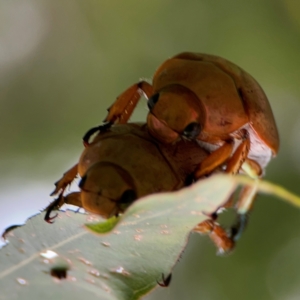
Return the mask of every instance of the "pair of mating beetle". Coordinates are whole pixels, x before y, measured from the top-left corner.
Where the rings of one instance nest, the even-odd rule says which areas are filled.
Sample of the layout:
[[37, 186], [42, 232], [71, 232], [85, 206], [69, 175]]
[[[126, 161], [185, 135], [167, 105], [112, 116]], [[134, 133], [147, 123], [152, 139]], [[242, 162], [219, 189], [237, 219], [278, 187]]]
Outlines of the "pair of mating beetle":
[[[78, 163], [73, 167], [56, 183], [56, 187], [52, 195], [59, 194], [58, 198], [48, 206], [45, 219], [50, 222], [54, 219], [50, 215], [51, 211], [65, 203], [74, 204], [106, 218], [122, 213], [134, 201], [143, 196], [157, 192], [177, 190], [214, 172], [224, 172], [232, 174], [243, 172], [255, 178], [261, 177], [270, 159], [278, 153], [279, 137], [271, 108], [265, 94], [257, 82], [246, 72], [231, 62], [216, 56], [185, 52], [166, 60], [154, 74], [152, 85], [144, 81], [134, 84], [121, 94], [110, 108], [104, 124], [89, 130], [84, 137], [85, 149]], [[250, 187], [244, 187], [235, 206], [239, 217], [238, 226], [229, 234], [214, 221], [215, 215], [209, 220], [198, 225], [194, 230], [209, 234], [221, 253], [232, 249], [245, 224], [247, 213], [250, 209], [254, 200], [255, 190]], [[126, 124], [142, 94], [148, 99], [149, 111], [146, 124]], [[80, 190], [63, 197], [64, 191], [78, 173], [81, 177]], [[99, 131], [90, 143], [91, 136]]]

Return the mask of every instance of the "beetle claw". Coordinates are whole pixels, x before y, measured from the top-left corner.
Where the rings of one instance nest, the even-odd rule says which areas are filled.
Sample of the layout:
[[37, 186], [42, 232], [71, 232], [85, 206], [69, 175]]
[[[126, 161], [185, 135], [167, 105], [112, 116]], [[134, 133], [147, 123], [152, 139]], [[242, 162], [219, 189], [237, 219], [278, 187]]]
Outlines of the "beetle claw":
[[89, 140], [92, 135], [98, 131], [103, 132], [107, 130], [111, 127], [113, 123], [109, 122], [107, 122], [103, 124], [96, 127], [94, 127], [87, 131], [83, 137], [83, 143], [85, 147], [89, 146], [90, 145]]
[[47, 218], [47, 214], [46, 212], [45, 220], [47, 223], [52, 224], [55, 222], [53, 221], [58, 215], [58, 213], [57, 213], [52, 217], [48, 216]]
[[54, 208], [54, 205], [52, 206], [53, 203], [51, 203], [49, 207], [47, 209], [44, 219], [47, 223], [52, 224], [55, 222], [53, 221], [58, 215], [58, 213], [57, 213], [52, 217], [50, 217], [50, 215]]
[[53, 201], [45, 210], [46, 210], [46, 213], [44, 219], [47, 223], [52, 224], [55, 222], [53, 221], [58, 215], [58, 213], [57, 213], [52, 217], [50, 217], [51, 212], [56, 208], [59, 208], [61, 206], [62, 198], [62, 194], [60, 194], [58, 198]]

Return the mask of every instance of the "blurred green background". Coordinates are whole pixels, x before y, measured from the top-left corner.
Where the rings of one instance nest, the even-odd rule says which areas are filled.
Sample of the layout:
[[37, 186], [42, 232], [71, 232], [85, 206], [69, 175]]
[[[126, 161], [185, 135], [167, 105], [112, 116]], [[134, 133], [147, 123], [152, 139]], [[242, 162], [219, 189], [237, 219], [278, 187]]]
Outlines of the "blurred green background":
[[[0, 0], [0, 135], [2, 139], [0, 146], [1, 191], [0, 196], [0, 229], [22, 221], [49, 203], [53, 184], [65, 170], [76, 162], [83, 148], [81, 138], [87, 129], [101, 122], [106, 114], [106, 109], [123, 90], [141, 78], [150, 78], [156, 69], [165, 59], [182, 51], [202, 52], [218, 55], [233, 61], [254, 76], [267, 93], [277, 121], [281, 139], [281, 148], [278, 157], [272, 161], [267, 170], [266, 177], [300, 195], [300, 83], [300, 2], [296, 0], [236, 0], [218, 1], [198, 0], [182, 1], [176, 0], [128, 1], [76, 0], [71, 1], [35, 0]], [[233, 254], [227, 257], [215, 256], [215, 248], [207, 238], [193, 234], [182, 258], [176, 266], [170, 289], [159, 288], [145, 299], [202, 299], [209, 300], [264, 299], [289, 300], [300, 299], [300, 211], [272, 197], [259, 196], [246, 231]], [[147, 105], [143, 102], [134, 120], [144, 120]]]

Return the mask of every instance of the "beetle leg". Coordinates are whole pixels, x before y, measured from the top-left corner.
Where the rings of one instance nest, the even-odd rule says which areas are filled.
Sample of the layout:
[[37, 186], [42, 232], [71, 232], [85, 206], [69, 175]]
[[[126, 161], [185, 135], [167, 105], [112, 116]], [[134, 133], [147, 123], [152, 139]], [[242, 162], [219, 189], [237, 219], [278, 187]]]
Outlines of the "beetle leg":
[[79, 207], [79, 208], [83, 208], [83, 207], [81, 199], [81, 192], [73, 192], [65, 196], [64, 197], [64, 203], [67, 204], [73, 205]]
[[235, 241], [239, 239], [241, 236], [246, 226], [248, 219], [249, 213], [251, 210], [253, 206], [254, 201], [257, 194], [258, 184], [259, 181], [258, 176], [255, 180], [254, 178], [255, 184], [253, 186], [247, 185], [243, 187], [239, 195], [239, 196], [238, 200], [236, 204], [237, 218], [236, 224], [231, 228], [231, 236]]
[[233, 154], [231, 158], [228, 160], [226, 169], [226, 173], [235, 174], [237, 174], [245, 161], [248, 155], [250, 148], [250, 139], [248, 135], [247, 134], [245, 138]]
[[64, 203], [64, 201], [62, 193], [61, 193], [57, 199], [56, 199], [48, 205], [49, 206], [45, 208], [46, 212], [44, 219], [47, 222], [51, 224], [53, 223], [53, 220], [58, 216], [57, 212], [53, 217], [50, 217], [50, 215], [52, 211], [57, 209], [61, 207]]
[[[249, 136], [247, 132], [245, 132], [243, 141], [241, 143], [237, 148], [231, 157], [230, 156], [232, 152], [234, 145], [234, 141], [230, 140], [226, 141], [221, 147], [214, 151], [207, 157], [201, 163], [195, 173], [195, 179], [198, 179], [203, 176], [207, 175], [213, 171], [228, 160], [226, 164], [226, 173], [234, 174], [238, 173], [246, 159], [250, 149], [250, 140]], [[248, 160], [252, 162], [254, 161]]]
[[140, 81], [140, 82], [133, 85], [123, 92], [109, 108], [108, 110], [108, 114], [104, 121], [114, 123], [127, 123], [133, 111], [141, 97], [141, 94], [144, 94], [147, 99], [153, 94], [153, 87], [148, 82], [144, 81]]
[[75, 178], [78, 172], [78, 164], [77, 164], [73, 166], [73, 167], [63, 174], [63, 177], [55, 183], [56, 189], [49, 195], [52, 196], [59, 193], [59, 194], [58, 198], [53, 201], [45, 210], [46, 210], [46, 214], [44, 218], [44, 220], [48, 222], [49, 223], [53, 223], [53, 219], [55, 219], [56, 218], [58, 214], [52, 217], [50, 217], [51, 212], [56, 209], [60, 208], [65, 202], [65, 198], [63, 197], [63, 193], [65, 189]]
[[218, 167], [224, 163], [230, 156], [232, 152], [234, 144], [232, 140], [230, 140], [226, 142], [221, 147], [214, 151], [202, 161], [202, 162], [199, 166], [194, 175], [195, 179], [198, 179], [203, 176], [207, 175], [213, 171]]
[[240, 192], [237, 203], [236, 202], [237, 219], [236, 223], [231, 229], [231, 236], [235, 241], [240, 238], [246, 226], [248, 219], [249, 213], [251, 210], [257, 194], [258, 184], [258, 180], [262, 173], [261, 167], [254, 161], [249, 159], [246, 159], [245, 163], [241, 166], [245, 174], [254, 179], [255, 184], [252, 186], [248, 185], [244, 186]]
[[65, 189], [75, 178], [78, 172], [78, 164], [77, 164], [73, 166], [73, 167], [63, 174], [63, 177], [55, 183], [56, 188], [55, 189], [50, 195], [51, 196], [58, 194], [60, 192], [62, 193]]
[[229, 253], [234, 247], [234, 243], [233, 239], [229, 237], [225, 230], [218, 224], [215, 221], [211, 220], [206, 220], [206, 221], [199, 223], [193, 230], [193, 231], [198, 232], [202, 234], [208, 234], [210, 238], [216, 246], [219, 254]]
[[57, 199], [56, 199], [51, 203], [48, 206], [45, 210], [46, 210], [46, 213], [44, 219], [47, 222], [51, 224], [53, 223], [53, 220], [58, 216], [57, 212], [53, 217], [50, 217], [51, 212], [58, 209], [64, 204], [69, 204], [74, 205], [79, 207], [83, 207], [82, 204], [80, 195], [82, 194], [79, 192], [73, 192], [64, 197], [61, 192], [59, 196]]
[[262, 173], [262, 169], [258, 163], [253, 160], [246, 158], [246, 159], [243, 165], [242, 164], [242, 169], [245, 174], [254, 179], [260, 178], [263, 172]]
[[85, 147], [89, 146], [89, 140], [92, 135], [98, 131], [101, 132], [103, 132], [107, 130], [111, 127], [113, 123], [109, 122], [102, 124], [98, 126], [94, 127], [87, 131], [83, 137], [83, 143]]
[[257, 189], [258, 185], [253, 185], [255, 186], [244, 186], [241, 191], [237, 203], [236, 202], [237, 219], [236, 223], [231, 227], [231, 236], [234, 241], [237, 241], [241, 236], [244, 231], [248, 221], [249, 213], [252, 208], [255, 198], [257, 194]]

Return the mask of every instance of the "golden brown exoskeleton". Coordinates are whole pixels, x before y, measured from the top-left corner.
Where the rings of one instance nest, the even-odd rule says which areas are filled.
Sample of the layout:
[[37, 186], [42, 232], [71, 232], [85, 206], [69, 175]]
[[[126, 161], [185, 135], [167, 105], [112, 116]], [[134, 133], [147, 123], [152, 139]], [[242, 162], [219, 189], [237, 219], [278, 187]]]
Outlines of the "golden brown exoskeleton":
[[[192, 183], [193, 179], [193, 173], [201, 162], [209, 154], [194, 141], [179, 141], [176, 145], [164, 144], [153, 138], [148, 132], [146, 125], [134, 124], [120, 124], [113, 126], [98, 134], [84, 150], [78, 163], [64, 174], [62, 178], [56, 183], [56, 187], [52, 195], [59, 194], [59, 196], [47, 209], [45, 220], [50, 222], [55, 217], [50, 217], [51, 211], [64, 203], [73, 204], [83, 208], [90, 212], [98, 214], [105, 218], [111, 217], [123, 212], [132, 202], [146, 195], [161, 192], [174, 191]], [[234, 243], [221, 227], [209, 219], [194, 229], [202, 233], [208, 233], [217, 246], [220, 252], [228, 251], [233, 247]], [[73, 192], [65, 196], [62, 195], [67, 187], [78, 174], [82, 177], [79, 185], [81, 192]]]
[[[120, 95], [111, 107], [105, 121], [112, 123], [126, 123], [133, 111], [142, 94], [148, 99], [149, 112], [147, 118], [147, 122], [150, 133], [157, 139], [165, 143], [172, 143], [182, 139], [197, 140], [200, 145], [211, 153], [201, 162], [195, 174], [195, 179], [210, 173], [218, 167], [223, 166], [225, 171], [232, 174], [236, 174], [241, 170], [255, 178], [262, 176], [265, 168], [271, 158], [277, 154], [279, 146], [279, 136], [271, 108], [265, 93], [253, 77], [236, 65], [222, 58], [216, 56], [198, 53], [184, 52], [165, 61], [155, 72], [152, 85], [144, 81], [133, 85]], [[238, 204], [238, 211], [242, 214], [246, 214], [250, 209], [256, 192], [254, 188], [246, 187]]]

